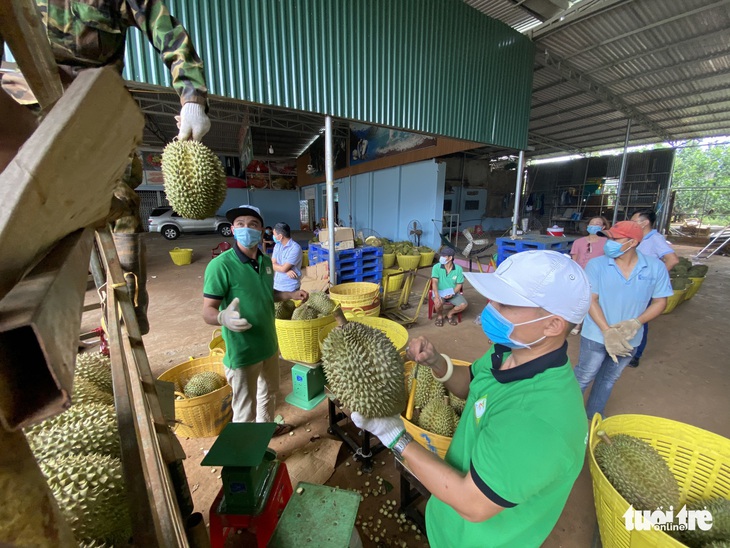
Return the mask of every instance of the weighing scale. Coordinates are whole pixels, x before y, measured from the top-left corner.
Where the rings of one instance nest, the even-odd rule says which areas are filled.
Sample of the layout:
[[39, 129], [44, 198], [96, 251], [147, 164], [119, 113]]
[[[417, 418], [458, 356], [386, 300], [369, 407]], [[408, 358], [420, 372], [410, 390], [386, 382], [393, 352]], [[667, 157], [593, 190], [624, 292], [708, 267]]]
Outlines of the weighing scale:
[[324, 391], [325, 381], [325, 377], [322, 368], [321, 363], [311, 364], [295, 363], [292, 368], [291, 372], [292, 376], [292, 393], [285, 397], [285, 401], [290, 404], [303, 410], [310, 411], [327, 398]]

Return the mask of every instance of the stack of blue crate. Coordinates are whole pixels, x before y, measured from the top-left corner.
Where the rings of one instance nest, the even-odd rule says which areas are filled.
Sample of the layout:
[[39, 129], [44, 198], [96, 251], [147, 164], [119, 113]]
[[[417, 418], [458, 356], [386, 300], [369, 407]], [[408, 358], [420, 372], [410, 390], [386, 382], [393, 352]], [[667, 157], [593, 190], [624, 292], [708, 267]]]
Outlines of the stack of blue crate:
[[573, 242], [578, 237], [558, 237], [538, 235], [531, 235], [522, 239], [513, 239], [506, 237], [496, 239], [498, 250], [498, 255], [497, 264], [499, 264], [505, 259], [511, 255], [521, 252], [531, 250], [550, 250], [562, 253], [569, 253]]
[[[382, 247], [365, 246], [352, 249], [335, 251], [336, 278], [338, 283], [355, 282], [369, 282], [378, 283], [382, 280], [383, 272], [383, 251]], [[312, 265], [329, 260], [329, 251], [318, 244], [309, 244], [308, 250], [309, 258], [309, 264]]]

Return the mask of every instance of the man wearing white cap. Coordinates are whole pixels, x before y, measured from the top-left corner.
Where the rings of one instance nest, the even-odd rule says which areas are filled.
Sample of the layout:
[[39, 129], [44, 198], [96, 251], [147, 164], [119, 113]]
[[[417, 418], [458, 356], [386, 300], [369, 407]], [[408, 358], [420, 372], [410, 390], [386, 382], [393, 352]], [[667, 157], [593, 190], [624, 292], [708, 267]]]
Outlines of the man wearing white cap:
[[454, 367], [448, 355], [438, 353], [428, 340], [422, 337], [409, 341], [408, 358], [431, 367], [432, 373], [452, 394], [468, 400], [444, 461], [414, 442], [405, 431], [401, 417], [367, 419], [353, 412], [353, 423], [375, 434], [400, 457], [432, 494], [426, 508], [426, 522], [429, 545], [436, 547], [458, 545], [464, 547], [539, 547], [556, 524], [584, 461], [587, 428], [581, 392], [567, 356], [567, 334], [588, 313], [591, 289], [582, 268], [566, 256], [552, 251], [526, 251], [507, 258], [493, 274], [465, 274], [467, 281], [491, 301], [481, 315], [484, 334], [494, 343], [484, 356], [468, 367]]
[[[275, 327], [274, 301], [307, 300], [307, 292], [300, 290], [288, 292], [274, 290], [274, 272], [271, 259], [257, 248], [261, 241], [264, 222], [259, 209], [250, 205], [243, 205], [227, 211], [226, 216], [232, 226], [237, 245], [213, 259], [206, 268], [204, 282], [203, 317], [206, 323], [220, 326], [227, 350], [223, 359], [227, 379], [233, 390], [233, 422], [271, 422], [276, 406], [276, 393], [279, 387], [278, 342]], [[280, 424], [275, 432], [275, 436], [291, 431], [291, 425]]]

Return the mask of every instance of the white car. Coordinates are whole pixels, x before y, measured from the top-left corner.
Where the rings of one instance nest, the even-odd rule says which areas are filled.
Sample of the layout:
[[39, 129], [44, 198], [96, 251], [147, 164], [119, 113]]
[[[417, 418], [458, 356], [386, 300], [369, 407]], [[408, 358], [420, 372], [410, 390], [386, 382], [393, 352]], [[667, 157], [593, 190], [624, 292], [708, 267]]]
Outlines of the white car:
[[215, 216], [200, 220], [191, 219], [185, 218], [174, 212], [170, 206], [156, 208], [152, 211], [148, 220], [148, 232], [160, 232], [165, 239], [172, 240], [178, 238], [181, 233], [212, 232], [216, 232], [225, 237], [232, 236], [231, 224], [224, 216]]

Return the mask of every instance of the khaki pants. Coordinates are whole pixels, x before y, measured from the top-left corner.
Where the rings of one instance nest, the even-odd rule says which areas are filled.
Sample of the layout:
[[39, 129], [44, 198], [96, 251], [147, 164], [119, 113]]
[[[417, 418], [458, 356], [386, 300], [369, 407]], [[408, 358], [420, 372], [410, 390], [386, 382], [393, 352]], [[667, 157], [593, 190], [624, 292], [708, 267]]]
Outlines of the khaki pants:
[[225, 368], [226, 377], [232, 389], [232, 396], [233, 422], [273, 422], [276, 405], [276, 394], [279, 388], [279, 377], [278, 350], [273, 356], [257, 363], [236, 369]]

